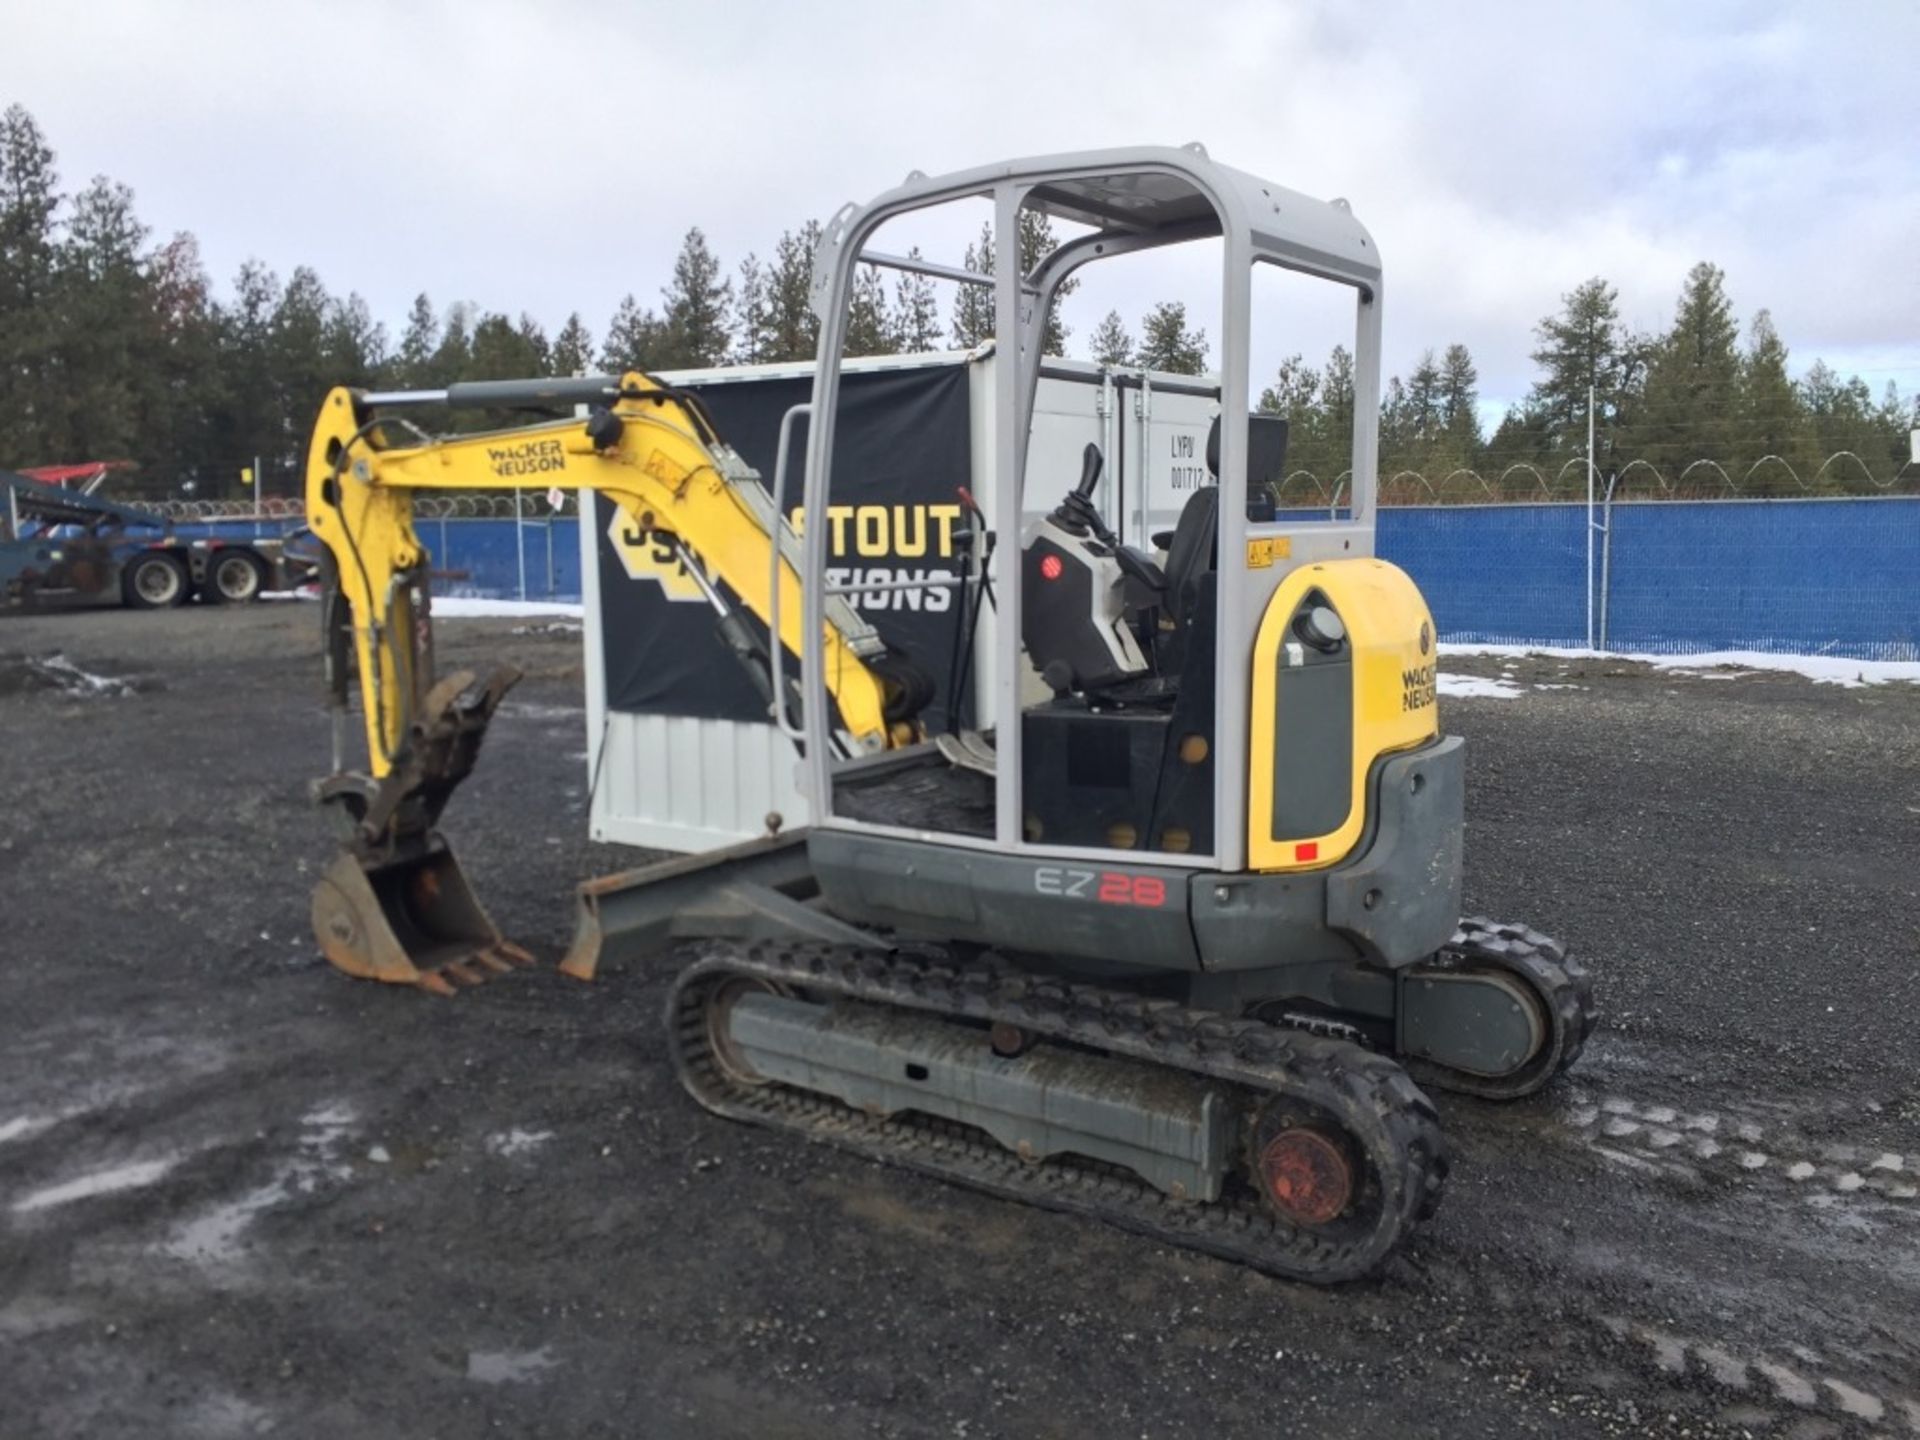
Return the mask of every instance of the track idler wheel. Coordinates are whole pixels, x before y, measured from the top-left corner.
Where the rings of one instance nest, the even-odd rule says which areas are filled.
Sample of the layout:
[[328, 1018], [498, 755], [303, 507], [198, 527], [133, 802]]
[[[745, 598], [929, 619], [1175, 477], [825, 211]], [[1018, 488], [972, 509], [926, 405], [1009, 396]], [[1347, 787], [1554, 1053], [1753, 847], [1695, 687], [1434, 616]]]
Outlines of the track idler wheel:
[[436, 833], [418, 855], [367, 865], [349, 851], [339, 853], [312, 892], [312, 920], [315, 937], [329, 962], [350, 976], [418, 987], [443, 996], [533, 962], [532, 955], [505, 939], [480, 904], [452, 852]]
[[[1406, 1066], [1423, 1084], [1493, 1100], [1518, 1099], [1540, 1091], [1577, 1061], [1597, 1019], [1589, 973], [1556, 941], [1525, 926], [1464, 918], [1451, 941], [1432, 959], [1402, 971], [1401, 1050]], [[1490, 1033], [1501, 1024], [1512, 1030], [1515, 1022], [1530, 1035], [1525, 1045], [1493, 1043]]]

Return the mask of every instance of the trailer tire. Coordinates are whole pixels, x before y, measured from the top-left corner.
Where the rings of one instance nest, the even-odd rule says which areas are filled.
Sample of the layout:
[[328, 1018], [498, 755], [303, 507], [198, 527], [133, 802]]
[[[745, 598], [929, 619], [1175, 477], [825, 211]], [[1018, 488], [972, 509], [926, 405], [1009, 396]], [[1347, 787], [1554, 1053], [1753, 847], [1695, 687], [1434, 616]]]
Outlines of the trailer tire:
[[132, 608], [169, 608], [182, 604], [187, 597], [189, 586], [187, 568], [177, 557], [162, 549], [139, 554], [124, 567], [122, 581], [125, 603]]
[[225, 548], [215, 553], [207, 565], [202, 594], [205, 599], [222, 604], [239, 604], [257, 600], [266, 587], [266, 565], [251, 549]]

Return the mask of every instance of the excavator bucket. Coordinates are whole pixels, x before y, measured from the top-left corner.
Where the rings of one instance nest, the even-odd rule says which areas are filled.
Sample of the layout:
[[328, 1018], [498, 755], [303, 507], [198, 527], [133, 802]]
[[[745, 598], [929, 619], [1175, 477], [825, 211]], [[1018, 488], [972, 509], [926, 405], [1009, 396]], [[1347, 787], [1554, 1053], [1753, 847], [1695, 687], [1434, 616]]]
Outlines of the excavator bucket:
[[429, 689], [391, 767], [380, 779], [338, 772], [319, 785], [317, 799], [336, 814], [346, 841], [313, 891], [312, 919], [315, 936], [329, 962], [351, 976], [412, 985], [444, 995], [534, 961], [527, 951], [507, 941], [483, 908], [436, 823], [448, 799], [470, 771], [494, 710], [521, 673], [508, 665], [480, 680], [469, 670], [449, 675]]
[[348, 851], [338, 855], [315, 888], [312, 903], [312, 925], [329, 962], [354, 977], [418, 986], [441, 996], [533, 962], [529, 953], [505, 939], [477, 899], [455, 856], [436, 832], [419, 854], [370, 866]]

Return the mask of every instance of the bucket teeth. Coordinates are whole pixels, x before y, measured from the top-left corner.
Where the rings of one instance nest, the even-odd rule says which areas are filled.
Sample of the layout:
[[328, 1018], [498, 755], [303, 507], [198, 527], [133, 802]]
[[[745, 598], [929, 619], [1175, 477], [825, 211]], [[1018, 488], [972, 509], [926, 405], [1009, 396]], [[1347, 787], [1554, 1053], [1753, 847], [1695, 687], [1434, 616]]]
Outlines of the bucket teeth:
[[369, 863], [347, 850], [339, 853], [313, 893], [314, 933], [329, 961], [352, 976], [415, 986], [444, 997], [536, 963], [530, 952], [504, 938], [487, 915], [443, 839], [434, 834], [413, 853]]

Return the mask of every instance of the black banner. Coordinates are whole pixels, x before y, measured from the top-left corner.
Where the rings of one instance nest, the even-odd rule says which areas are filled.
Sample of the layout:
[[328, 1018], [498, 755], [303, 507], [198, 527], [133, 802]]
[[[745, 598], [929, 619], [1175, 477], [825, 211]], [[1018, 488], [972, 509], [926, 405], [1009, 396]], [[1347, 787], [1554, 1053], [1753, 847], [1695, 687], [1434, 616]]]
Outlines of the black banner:
[[[893, 370], [842, 373], [834, 454], [829, 580], [841, 583], [884, 583], [957, 574], [962, 564], [954, 534], [962, 527], [958, 488], [970, 484], [969, 365], [958, 363]], [[606, 497], [596, 497], [603, 649], [609, 709], [742, 721], [768, 719], [761, 695], [714, 631], [715, 612], [666, 544], [638, 536]], [[936, 726], [944, 720], [945, 683], [957, 634], [958, 592], [952, 588], [919, 586], [851, 594], [847, 598], [891, 645], [911, 656], [942, 688], [926, 719]], [[770, 481], [783, 414], [812, 395], [810, 376], [692, 385], [706, 402], [720, 436]], [[790, 518], [801, 491], [807, 426], [796, 421], [787, 485]]]

